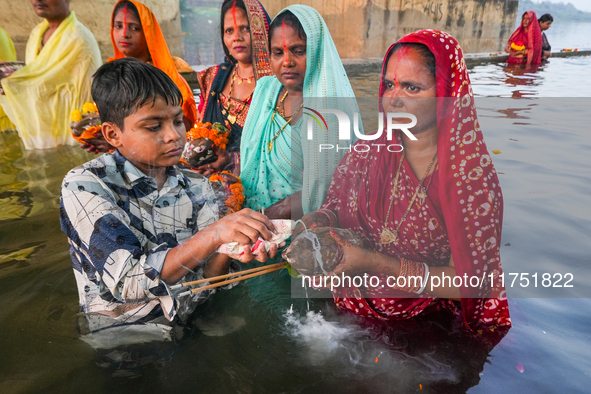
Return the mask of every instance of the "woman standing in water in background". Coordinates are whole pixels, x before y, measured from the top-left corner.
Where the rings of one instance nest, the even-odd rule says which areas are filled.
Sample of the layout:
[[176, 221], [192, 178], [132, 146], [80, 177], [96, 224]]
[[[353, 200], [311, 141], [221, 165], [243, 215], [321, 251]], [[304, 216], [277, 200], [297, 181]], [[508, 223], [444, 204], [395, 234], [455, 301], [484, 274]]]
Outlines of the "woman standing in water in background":
[[[327, 130], [316, 131], [312, 140], [308, 139], [303, 127], [294, 127], [301, 118], [305, 99], [313, 98], [327, 98], [333, 109], [339, 109], [348, 114], [359, 112], [353, 91], [327, 26], [318, 11], [305, 5], [293, 5], [281, 11], [273, 21], [269, 30], [272, 71], [276, 75], [263, 78], [257, 83], [249, 113], [245, 123], [241, 145], [241, 177], [245, 189], [246, 205], [255, 210], [265, 207], [265, 214], [273, 219], [298, 219], [305, 213], [317, 209], [325, 199], [333, 172], [346, 149], [318, 151], [320, 144], [338, 145], [336, 116], [326, 116]], [[360, 133], [364, 129], [359, 125]]]
[[[418, 285], [409, 280], [406, 285], [359, 288], [342, 287], [334, 291], [336, 306], [365, 317], [394, 322], [414, 317], [446, 314], [461, 322], [474, 333], [492, 334], [490, 341], [495, 344], [512, 327], [505, 292], [499, 277], [501, 273], [500, 254], [503, 202], [498, 178], [485, 144], [473, 103], [473, 95], [465, 62], [458, 42], [446, 33], [434, 30], [423, 30], [407, 35], [391, 47], [385, 56], [380, 91], [382, 112], [402, 112], [414, 114], [419, 122], [410, 130], [418, 140], [414, 141], [398, 131], [395, 138], [404, 148], [403, 152], [374, 151], [359, 153], [354, 150], [347, 154], [336, 170], [326, 201], [320, 212], [313, 212], [302, 219], [308, 227], [338, 227], [352, 230], [369, 240], [369, 249], [355, 246], [333, 233], [333, 237], [343, 248], [343, 257], [333, 273], [337, 275], [376, 275], [383, 284], [391, 277], [407, 279], [411, 276], [423, 278]], [[486, 277], [487, 281], [481, 288], [441, 286], [430, 289], [429, 277]], [[375, 142], [387, 143], [385, 135]]]
[[[114, 50], [114, 57], [107, 60], [110, 61], [126, 57], [132, 57], [155, 66], [165, 72], [173, 81], [181, 91], [183, 98], [183, 107], [185, 125], [188, 131], [196, 121], [196, 106], [192, 91], [187, 82], [180, 74], [180, 72], [193, 72], [191, 68], [183, 59], [171, 56], [162, 32], [156, 18], [150, 9], [140, 2], [133, 0], [119, 0], [112, 13], [111, 38]], [[81, 147], [95, 153], [108, 151], [113, 148], [102, 139], [87, 140]]]
[[505, 49], [505, 52], [509, 53], [508, 64], [526, 64], [527, 66], [540, 64], [542, 53], [542, 36], [539, 23], [538, 24], [535, 12], [531, 11], [527, 11], [522, 16], [522, 21], [520, 25], [511, 36]]
[[257, 81], [262, 77], [272, 75], [269, 59], [268, 34], [270, 20], [265, 10], [258, 0], [225, 0], [222, 5], [220, 22], [222, 43], [226, 58], [224, 63], [207, 69], [197, 74], [201, 92], [197, 116], [197, 122], [222, 123], [230, 130], [226, 150], [217, 149], [218, 160], [212, 164], [199, 167], [196, 169], [206, 175], [239, 165], [239, 154], [242, 132]]
[[542, 33], [542, 60], [547, 60], [551, 55], [551, 46], [549, 42], [545, 33], [545, 30], [548, 30], [551, 26], [553, 22], [553, 18], [552, 15], [547, 13], [541, 16], [538, 20], [539, 25]]

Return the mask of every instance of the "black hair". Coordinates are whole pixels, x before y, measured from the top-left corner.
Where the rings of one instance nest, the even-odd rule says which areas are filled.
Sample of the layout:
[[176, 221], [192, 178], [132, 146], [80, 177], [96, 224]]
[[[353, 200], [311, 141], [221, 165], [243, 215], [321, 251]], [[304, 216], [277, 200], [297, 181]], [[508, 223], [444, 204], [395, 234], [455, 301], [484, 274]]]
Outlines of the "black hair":
[[157, 98], [161, 98], [166, 101], [167, 105], [181, 106], [183, 101], [182, 95], [179, 89], [166, 73], [153, 66], [133, 58], [122, 58], [102, 65], [93, 76], [91, 93], [100, 115], [101, 122], [111, 122], [123, 130], [125, 118], [133, 114], [141, 107], [149, 103], [154, 104]]
[[298, 35], [303, 41], [307, 41], [307, 36], [303, 27], [297, 17], [290, 11], [286, 10], [274, 18], [269, 28], [269, 34], [268, 32], [269, 40], [269, 49], [270, 47], [271, 39], [274, 31], [285, 23], [286, 25], [290, 26], [297, 31]]
[[436, 75], [436, 61], [435, 57], [431, 51], [426, 45], [419, 43], [406, 43], [399, 43], [395, 44], [393, 48], [390, 52], [387, 59], [386, 63], [387, 65], [391, 56], [398, 50], [404, 47], [409, 48], [415, 49], [420, 54], [423, 59], [424, 64], [434, 78]]
[[221, 36], [221, 40], [224, 52], [227, 58], [231, 63], [236, 64], [237, 62], [230, 54], [229, 50], [224, 42], [224, 34], [225, 30], [224, 21], [226, 13], [231, 10], [235, 3], [235, 8], [242, 9], [246, 14], [246, 8], [243, 0], [225, 0], [222, 4], [221, 13], [221, 20], [220, 24]]
[[127, 10], [132, 12], [141, 24], [141, 20], [139, 14], [139, 13], [136, 7], [132, 2], [128, 1], [123, 1], [119, 3], [118, 3], [115, 8], [112, 15], [112, 24], [114, 23], [114, 19], [118, 12], [122, 10], [123, 8], [127, 6]]
[[547, 13], [543, 15], [538, 19], [539, 24], [540, 23], [543, 23], [548, 21], [552, 21], [553, 22], [554, 20], [551, 14]]

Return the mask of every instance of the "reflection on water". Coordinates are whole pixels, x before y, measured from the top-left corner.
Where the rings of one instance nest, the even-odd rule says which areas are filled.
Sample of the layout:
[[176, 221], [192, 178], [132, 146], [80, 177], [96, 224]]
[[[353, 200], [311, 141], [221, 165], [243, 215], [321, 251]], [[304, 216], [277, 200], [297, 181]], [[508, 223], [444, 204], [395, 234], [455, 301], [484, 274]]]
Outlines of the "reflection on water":
[[[80, 339], [76, 329], [78, 299], [65, 236], [60, 232], [57, 209], [60, 183], [67, 170], [93, 157], [77, 148], [64, 147], [43, 151], [24, 151], [15, 133], [2, 133], [0, 139], [0, 292], [3, 302], [0, 311], [1, 337], [0, 392], [182, 392], [240, 393], [311, 392], [467, 392], [585, 392], [588, 383], [589, 299], [516, 299], [510, 304], [515, 327], [490, 354], [443, 316], [435, 322], [416, 319], [385, 328], [337, 311], [329, 300], [310, 300], [310, 311], [303, 299], [291, 299], [285, 273], [274, 273], [218, 294], [200, 308], [198, 324], [180, 343], [154, 343], [96, 352]], [[586, 74], [591, 58], [554, 59], [536, 71], [510, 70], [496, 63], [471, 69], [480, 121], [489, 148], [503, 152], [494, 158], [505, 197], [505, 219], [502, 254], [505, 272], [524, 272], [543, 269], [549, 272], [563, 272], [588, 264], [591, 218], [588, 203], [591, 194], [587, 102], [576, 100], [560, 106], [539, 97], [584, 96], [591, 92]], [[370, 97], [377, 93], [379, 74], [351, 76], [356, 93]]]
[[[471, 83], [476, 97], [511, 97], [515, 98], [540, 97], [588, 97], [591, 93], [591, 79], [586, 77], [586, 71], [591, 65], [591, 57], [572, 57], [568, 58], [552, 58], [546, 63], [539, 66], [526, 67], [521, 65], [508, 65], [504, 63], [493, 63], [469, 67]], [[380, 77], [378, 73], [360, 73], [349, 76], [357, 97], [376, 97], [379, 87]]]

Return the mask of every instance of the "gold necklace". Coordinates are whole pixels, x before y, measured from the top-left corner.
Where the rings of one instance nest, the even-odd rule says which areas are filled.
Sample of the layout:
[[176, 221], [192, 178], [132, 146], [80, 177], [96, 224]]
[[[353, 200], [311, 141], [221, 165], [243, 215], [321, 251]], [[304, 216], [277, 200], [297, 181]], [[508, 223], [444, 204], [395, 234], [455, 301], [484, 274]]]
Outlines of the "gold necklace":
[[286, 91], [282, 98], [281, 98], [279, 102], [275, 107], [274, 111], [278, 113], [283, 117], [285, 118], [285, 115], [284, 110], [280, 110], [281, 107], [285, 108], [283, 104], [289, 92], [286, 88]]
[[[230, 87], [228, 96], [227, 97], [227, 106], [222, 103], [222, 114], [226, 116], [227, 120], [232, 124], [236, 123], [237, 117], [241, 114], [245, 107], [241, 109], [237, 115], [230, 112], [234, 109], [234, 105], [232, 101], [233, 88], [236, 78], [245, 79], [238, 75], [238, 65], [236, 65], [232, 74]], [[245, 103], [253, 95], [254, 89], [244, 101]], [[247, 78], [250, 84], [250, 78]], [[242, 83], [242, 80], [237, 83]]]
[[272, 124], [275, 116], [278, 112], [287, 121], [274, 136], [268, 144], [268, 149], [270, 153], [273, 147], [273, 143], [279, 135], [291, 121], [295, 117], [296, 117], [299, 112], [303, 107], [303, 102], [293, 114], [287, 120], [284, 113], [279, 112], [279, 108], [284, 102], [289, 92], [286, 88], [286, 92], [275, 107], [273, 115], [271, 119]]
[[244, 78], [239, 75], [238, 70], [239, 65], [237, 64], [235, 68], [235, 76], [239, 79], [238, 84], [240, 84], [247, 80], [248, 83], [252, 83], [252, 79], [254, 78], [254, 75], [249, 77]]
[[[271, 152], [273, 145], [273, 143], [275, 140], [288, 124], [290, 124], [291, 120], [295, 117], [296, 117], [299, 112], [303, 107], [303, 102], [296, 111], [289, 118], [286, 122], [274, 136], [272, 140], [268, 143], [268, 148], [270, 153]], [[272, 124], [274, 118], [278, 111], [274, 111], [271, 121]]]
[[391, 194], [389, 207], [385, 221], [383, 230], [380, 236], [380, 244], [386, 245], [396, 241], [398, 238], [398, 234], [400, 229], [411, 209], [426, 177], [429, 173], [437, 157], [437, 152], [436, 152], [425, 173], [414, 193], [407, 209], [394, 232], [388, 229], [387, 225], [394, 199], [401, 170], [404, 158], [404, 153], [401, 157], [398, 168]]

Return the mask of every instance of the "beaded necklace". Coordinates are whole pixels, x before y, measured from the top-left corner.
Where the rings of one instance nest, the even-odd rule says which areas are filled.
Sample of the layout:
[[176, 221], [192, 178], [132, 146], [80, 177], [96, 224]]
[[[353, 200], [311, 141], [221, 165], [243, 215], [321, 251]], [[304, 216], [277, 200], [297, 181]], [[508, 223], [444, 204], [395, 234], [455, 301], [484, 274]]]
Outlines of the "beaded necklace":
[[[239, 79], [238, 84], [240, 84], [247, 79], [250, 84], [252, 77], [243, 78], [238, 75], [238, 65], [236, 65], [232, 74], [230, 87], [228, 95], [227, 106], [222, 102], [222, 113], [227, 119], [232, 124], [236, 123], [238, 117], [247, 106], [243, 106], [237, 113], [231, 113], [235, 108], [234, 104], [232, 101], [232, 97], [234, 84], [236, 79]], [[245, 102], [253, 95], [255, 89], [246, 97]]]
[[[273, 115], [271, 119], [271, 123], [272, 123], [276, 114], [278, 113], [287, 121], [274, 136], [268, 144], [269, 153], [272, 151], [273, 143], [280, 134], [291, 121], [295, 117], [296, 117], [299, 112], [303, 107], [304, 103], [303, 102], [293, 114], [287, 118], [285, 117], [284, 110], [284, 106], [283, 104], [289, 92], [287, 88], [285, 93], [276, 106], [274, 110]], [[283, 111], [279, 111], [279, 107], [283, 107]]]
[[424, 181], [431, 169], [437, 157], [437, 152], [436, 152], [425, 173], [416, 189], [407, 209], [394, 232], [388, 229], [387, 225], [394, 199], [401, 171], [404, 158], [404, 154], [402, 154], [398, 167], [390, 198], [390, 202], [386, 218], [384, 224], [384, 228], [380, 236], [380, 244], [386, 245], [396, 241], [398, 238], [399, 231], [410, 211], [420, 191]]

